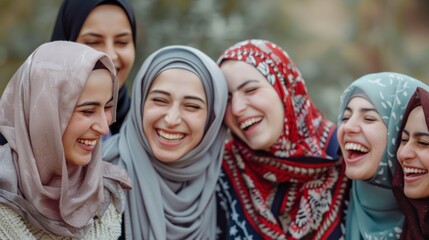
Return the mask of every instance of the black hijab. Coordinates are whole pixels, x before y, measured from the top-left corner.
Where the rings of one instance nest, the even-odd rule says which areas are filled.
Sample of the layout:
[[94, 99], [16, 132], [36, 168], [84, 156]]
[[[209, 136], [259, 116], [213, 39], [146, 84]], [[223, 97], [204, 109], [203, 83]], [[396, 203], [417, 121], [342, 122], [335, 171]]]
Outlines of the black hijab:
[[131, 27], [134, 45], [136, 47], [136, 23], [134, 13], [130, 4], [125, 0], [64, 0], [59, 10], [54, 28], [54, 30], [52, 34], [51, 41], [62, 40], [72, 41], [76, 41], [77, 38], [83, 24], [90, 13], [93, 9], [100, 5], [110, 4], [119, 6], [124, 10], [129, 20]]
[[[93, 9], [100, 5], [110, 4], [119, 6], [123, 9], [127, 16], [131, 26], [132, 34], [134, 45], [136, 48], [136, 22], [133, 10], [130, 4], [125, 0], [64, 0], [59, 10], [54, 28], [51, 39], [51, 41], [61, 40], [72, 41], [76, 41], [82, 26], [88, 16]], [[123, 85], [119, 90], [116, 118], [116, 122], [109, 127], [112, 135], [118, 133], [123, 122], [130, 107], [130, 98], [127, 93], [126, 85]], [[1, 145], [1, 138], [0, 143]]]

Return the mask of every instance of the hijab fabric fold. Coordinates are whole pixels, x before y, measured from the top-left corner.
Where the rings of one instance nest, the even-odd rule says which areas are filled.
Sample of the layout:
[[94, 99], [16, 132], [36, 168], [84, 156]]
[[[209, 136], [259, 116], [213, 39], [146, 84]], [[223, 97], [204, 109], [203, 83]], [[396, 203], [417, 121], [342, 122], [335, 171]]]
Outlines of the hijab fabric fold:
[[[119, 6], [123, 9], [128, 18], [131, 27], [134, 46], [137, 47], [136, 38], [137, 33], [135, 16], [132, 8], [127, 0], [64, 0], [59, 10], [53, 32], [51, 37], [51, 41], [65, 40], [66, 41], [76, 41], [81, 30], [81, 28], [91, 11], [98, 6], [108, 4]], [[118, 98], [116, 122], [111, 125], [110, 128], [112, 134], [118, 133], [130, 107], [130, 98], [128, 95], [125, 83], [119, 90]]]
[[399, 127], [404, 115], [406, 106], [415, 89], [420, 86], [425, 86], [422, 82], [408, 76], [402, 74], [390, 72], [385, 72], [381, 73], [375, 73], [366, 75], [353, 82], [344, 92], [341, 97], [339, 112], [338, 122], [341, 123], [342, 116], [350, 99], [357, 96], [365, 98], [373, 104], [387, 128], [388, 136], [387, 145], [375, 175], [373, 178], [367, 181], [356, 180], [352, 181], [351, 198], [347, 212], [346, 229], [346, 239], [398, 239], [401, 231], [404, 220], [404, 216], [401, 212], [392, 191], [392, 178], [397, 161], [396, 154], [396, 150], [400, 140], [398, 138]]
[[[309, 96], [303, 79], [299, 71], [285, 51], [273, 43], [263, 40], [252, 39], [240, 42], [225, 51], [218, 61], [219, 65], [225, 61], [232, 60], [245, 62], [256, 68], [268, 81], [273, 87], [283, 103], [284, 109], [284, 120], [283, 131], [277, 141], [266, 151], [254, 151], [237, 136], [232, 136], [232, 140], [226, 144], [222, 175], [219, 184], [220, 199], [227, 199], [234, 194], [238, 200], [232, 199], [228, 200], [230, 205], [229, 214], [242, 213], [240, 217], [230, 217], [230, 221], [235, 222], [233, 228], [228, 230], [228, 234], [233, 237], [238, 227], [245, 237], [250, 229], [263, 239], [327, 239], [335, 228], [339, 229], [340, 223], [341, 207], [344, 202], [345, 189], [347, 184], [343, 166], [336, 156], [327, 152], [329, 143], [335, 138], [336, 126], [322, 115], [314, 105]], [[337, 149], [338, 143], [334, 143]], [[276, 198], [281, 195], [281, 199]]]
[[[99, 61], [110, 71], [113, 80], [113, 99], [117, 98], [118, 85], [113, 64], [107, 55], [77, 43], [58, 41], [44, 44], [37, 48], [17, 71], [8, 84], [0, 101], [0, 131], [9, 143], [0, 147], [0, 202], [13, 209], [35, 226], [58, 235], [72, 237], [83, 237], [90, 229], [95, 215], [101, 216], [111, 201], [111, 195], [120, 208], [122, 189], [119, 184], [130, 185], [129, 178], [125, 172], [117, 167], [101, 161], [101, 150], [99, 142], [92, 153], [91, 161], [85, 166], [76, 167], [73, 175], [69, 176], [62, 143], [62, 137], [77, 101], [95, 64]], [[114, 187], [107, 193], [103, 186], [104, 182]]]
[[[128, 194], [128, 204], [125, 214], [125, 230], [127, 239], [214, 239], [216, 219], [214, 190], [220, 173], [221, 162], [226, 131], [222, 123], [227, 99], [227, 86], [222, 73], [216, 63], [203, 53], [196, 49], [184, 46], [170, 46], [161, 49], [149, 56], [143, 64], [134, 81], [130, 112], [119, 134], [107, 140], [103, 152], [104, 160], [124, 166], [127, 170], [133, 182], [133, 188]], [[200, 143], [192, 150], [176, 161], [167, 164], [155, 159], [142, 128], [143, 108], [150, 86], [160, 72], [171, 68], [181, 68], [196, 73], [203, 84], [206, 94], [208, 105], [208, 119], [204, 136]]]
[[[402, 168], [398, 166], [395, 170], [395, 173], [393, 177], [393, 191], [402, 211], [405, 216], [405, 220], [400, 239], [429, 239], [429, 198], [415, 199], [410, 199], [405, 196], [404, 191], [404, 173]], [[429, 130], [429, 87], [421, 88], [419, 86], [409, 101], [398, 136], [399, 139], [407, 121], [409, 115], [412, 110], [418, 106], [422, 106], [426, 124]]]

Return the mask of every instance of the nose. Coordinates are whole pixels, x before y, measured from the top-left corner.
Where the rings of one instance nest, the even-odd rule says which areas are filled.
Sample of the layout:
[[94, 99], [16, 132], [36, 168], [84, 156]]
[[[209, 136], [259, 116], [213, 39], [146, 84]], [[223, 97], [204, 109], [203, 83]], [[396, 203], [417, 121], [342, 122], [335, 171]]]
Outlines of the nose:
[[101, 135], [105, 135], [109, 133], [109, 123], [111, 122], [111, 118], [109, 118], [108, 114], [110, 113], [102, 112], [92, 125], [92, 129]]
[[350, 117], [347, 121], [343, 123], [343, 127], [345, 132], [348, 133], [355, 133], [360, 131], [360, 126], [357, 121], [357, 120], [353, 119], [355, 118]]
[[239, 95], [240, 94], [236, 94], [232, 96], [231, 97], [230, 102], [233, 115], [238, 116], [239, 116], [243, 113], [247, 106], [247, 103], [243, 96]]
[[181, 122], [181, 116], [180, 111], [178, 106], [174, 106], [173, 104], [167, 111], [165, 115], [164, 119], [167, 125], [167, 127], [173, 127], [179, 125]]
[[406, 160], [409, 160], [415, 158], [416, 155], [414, 150], [409, 140], [408, 142], [402, 143], [401, 144], [398, 149], [397, 154], [398, 161], [402, 162]]
[[106, 43], [105, 52], [112, 60], [115, 64], [116, 66], [116, 62], [118, 59], [118, 55], [113, 41], [107, 41]]

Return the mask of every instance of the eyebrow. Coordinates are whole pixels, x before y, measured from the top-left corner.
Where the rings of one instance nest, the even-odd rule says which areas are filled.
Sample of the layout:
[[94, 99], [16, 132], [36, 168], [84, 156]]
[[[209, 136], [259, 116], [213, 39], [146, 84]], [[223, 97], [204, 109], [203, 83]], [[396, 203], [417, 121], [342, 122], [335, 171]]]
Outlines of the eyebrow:
[[[84, 102], [76, 106], [77, 107], [92, 106], [101, 106], [101, 103], [96, 101], [86, 101], [88, 102]], [[106, 104], [112, 102], [113, 100], [113, 95], [106, 103]]]
[[[254, 82], [258, 83], [260, 81], [252, 79], [250, 80], [248, 80], [238, 86], [236, 90], [239, 90], [243, 88], [247, 85], [251, 83], [255, 83]], [[228, 96], [231, 96], [231, 92], [230, 93], [229, 91]]]
[[[197, 96], [194, 96], [188, 95], [183, 98], [187, 99], [196, 100], [202, 102], [204, 104], [206, 104], [206, 102], [201, 98]], [[171, 94], [165, 91], [160, 90], [156, 90], [156, 89], [152, 91], [147, 95], [153, 94], [157, 94], [155, 93], [171, 96]]]
[[237, 87], [237, 90], [239, 90], [246, 86], [248, 84], [255, 82], [260, 82], [257, 80], [251, 80], [253, 79], [249, 80], [241, 84]]
[[[417, 132], [413, 134], [413, 136], [418, 137], [429, 137], [429, 133], [425, 132]], [[404, 128], [402, 132], [409, 136], [411, 134], [405, 129]]]
[[[82, 36], [91, 36], [100, 38], [104, 36], [103, 35], [96, 33], [93, 32], [90, 32], [82, 34]], [[115, 37], [122, 37], [129, 36], [133, 35], [129, 32], [123, 32], [125, 33], [121, 33], [114, 36]]]
[[[358, 111], [363, 113], [370, 112], [372, 111], [377, 113], [378, 115], [378, 111], [374, 108], [362, 108], [358, 109]], [[347, 110], [351, 112], [353, 112], [351, 108], [350, 107], [346, 107], [345, 111]]]

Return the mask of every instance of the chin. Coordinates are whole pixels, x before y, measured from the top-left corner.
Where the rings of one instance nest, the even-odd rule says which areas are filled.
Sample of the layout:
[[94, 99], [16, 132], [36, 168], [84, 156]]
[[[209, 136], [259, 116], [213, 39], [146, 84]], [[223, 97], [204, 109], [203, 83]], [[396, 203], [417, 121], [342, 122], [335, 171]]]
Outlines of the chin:
[[172, 162], [178, 161], [177, 160], [181, 157], [175, 156], [171, 156], [161, 155], [157, 155], [155, 154], [156, 159], [157, 159], [161, 162], [167, 163]]

